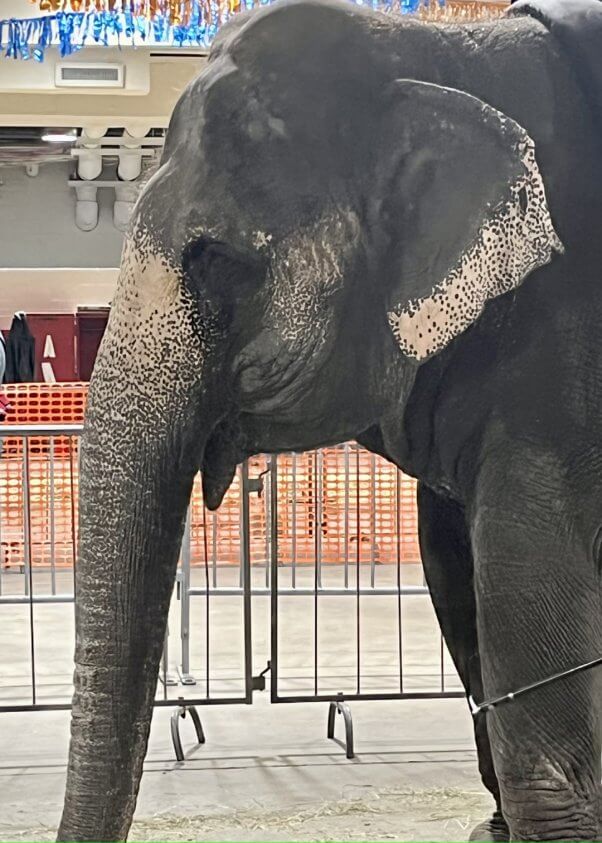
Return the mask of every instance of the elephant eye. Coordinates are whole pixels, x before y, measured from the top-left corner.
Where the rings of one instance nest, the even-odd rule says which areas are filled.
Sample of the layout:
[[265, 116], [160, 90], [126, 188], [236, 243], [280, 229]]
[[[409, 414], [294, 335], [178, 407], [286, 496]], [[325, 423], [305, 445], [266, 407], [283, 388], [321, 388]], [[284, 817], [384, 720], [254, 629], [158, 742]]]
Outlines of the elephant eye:
[[182, 266], [190, 282], [197, 290], [226, 299], [231, 305], [237, 299], [254, 291], [259, 287], [265, 275], [265, 261], [254, 251], [243, 251], [224, 242], [210, 237], [200, 237], [185, 247], [182, 256]]
[[525, 185], [518, 191], [518, 199], [520, 208], [522, 213], [525, 214], [527, 210], [528, 204], [528, 195], [527, 190]]

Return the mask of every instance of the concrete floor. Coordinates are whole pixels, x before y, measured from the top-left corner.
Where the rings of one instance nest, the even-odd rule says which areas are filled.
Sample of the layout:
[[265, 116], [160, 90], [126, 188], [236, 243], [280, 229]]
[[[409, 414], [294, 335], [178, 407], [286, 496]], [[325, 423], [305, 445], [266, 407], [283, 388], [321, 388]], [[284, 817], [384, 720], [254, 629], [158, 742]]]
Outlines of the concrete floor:
[[[352, 702], [357, 758], [348, 762], [339, 744], [326, 740], [326, 703], [270, 705], [268, 692], [255, 693], [253, 706], [200, 707], [208, 743], [195, 748], [191, 723], [181, 722], [187, 758], [183, 764], [175, 763], [169, 730], [170, 709], [155, 710], [150, 746], [132, 840], [466, 840], [467, 831], [488, 813], [491, 802], [479, 784], [469, 716], [464, 700]], [[68, 714], [60, 711], [28, 714], [0, 713], [0, 840], [51, 840], [60, 814], [68, 740]], [[357, 680], [357, 606], [354, 594], [318, 598], [318, 692], [355, 691]], [[399, 687], [397, 597], [369, 595], [360, 600], [360, 675], [362, 692], [396, 692]], [[69, 699], [73, 632], [73, 604], [34, 606], [38, 702], [59, 702]], [[314, 692], [314, 598], [295, 595], [280, 598], [278, 694]], [[401, 599], [404, 690], [439, 690], [441, 686], [441, 644], [428, 597], [409, 596]], [[242, 597], [213, 595], [210, 599], [210, 696], [240, 696], [243, 690]], [[30, 701], [29, 606], [0, 605], [0, 705]], [[191, 602], [191, 670], [198, 684], [168, 687], [168, 697], [206, 695], [205, 597], [197, 596]], [[253, 672], [263, 669], [269, 657], [269, 598], [253, 597]], [[181, 667], [180, 603], [174, 598], [170, 619], [170, 673]], [[4, 573], [2, 593], [22, 593], [23, 577]], [[455, 690], [460, 687], [447, 654], [443, 654], [444, 687]], [[375, 570], [376, 586], [394, 585], [396, 572], [387, 565]], [[419, 566], [403, 566], [403, 584], [421, 584]], [[339, 567], [324, 571], [324, 585], [341, 585], [344, 571]], [[237, 571], [219, 570], [218, 587], [236, 585]], [[37, 573], [34, 594], [50, 591], [49, 573]], [[57, 592], [71, 591], [68, 572], [57, 577]], [[298, 585], [313, 583], [313, 570], [298, 571]], [[265, 572], [254, 568], [253, 585], [265, 584]], [[193, 585], [204, 584], [204, 572], [193, 568]], [[281, 571], [280, 586], [290, 584], [290, 570]], [[361, 584], [370, 583], [370, 567], [361, 571]]]
[[[358, 757], [348, 762], [339, 746], [325, 737], [326, 706], [322, 704], [271, 706], [260, 696], [254, 706], [202, 709], [207, 744], [194, 748], [190, 724], [185, 723], [182, 736], [189, 749], [185, 763], [175, 763], [169, 736], [169, 712], [156, 711], [132, 840], [467, 840], [467, 832], [490, 810], [490, 800], [479, 785], [472, 745], [470, 718], [462, 701], [353, 703]], [[69, 716], [63, 713], [28, 714], [4, 714], [0, 727], [0, 840], [51, 840], [59, 818], [64, 784]]]

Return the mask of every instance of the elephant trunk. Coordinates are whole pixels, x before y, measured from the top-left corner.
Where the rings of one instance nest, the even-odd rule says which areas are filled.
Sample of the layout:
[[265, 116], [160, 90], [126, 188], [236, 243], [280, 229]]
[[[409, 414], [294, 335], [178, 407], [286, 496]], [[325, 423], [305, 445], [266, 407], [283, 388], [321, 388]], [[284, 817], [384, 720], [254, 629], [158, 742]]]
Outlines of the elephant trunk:
[[66, 797], [58, 840], [124, 841], [131, 824], [145, 756], [162, 649], [186, 511], [205, 439], [199, 434], [202, 394], [199, 384], [203, 357], [196, 332], [189, 324], [182, 292], [162, 263], [163, 279], [157, 278], [156, 260], [152, 264], [152, 277], [148, 277], [149, 258], [135, 260], [125, 249], [120, 286], [92, 381], [82, 449], [79, 551], [76, 585], [76, 668]]
[[59, 832], [59, 840], [124, 840], [132, 818], [148, 737], [152, 708], [184, 520], [192, 479], [190, 472], [176, 479], [168, 458], [148, 451], [138, 443], [117, 443], [94, 427], [88, 428], [82, 459], [81, 535], [77, 573], [76, 612], [76, 664], [69, 765], [65, 808]]

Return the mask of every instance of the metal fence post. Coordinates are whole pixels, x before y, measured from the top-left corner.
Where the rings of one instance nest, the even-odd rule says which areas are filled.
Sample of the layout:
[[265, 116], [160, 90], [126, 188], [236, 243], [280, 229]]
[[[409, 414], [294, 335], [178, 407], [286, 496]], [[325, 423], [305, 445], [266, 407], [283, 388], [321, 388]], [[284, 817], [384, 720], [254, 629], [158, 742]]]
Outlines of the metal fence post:
[[264, 494], [265, 506], [264, 510], [265, 512], [265, 587], [269, 589], [270, 583], [270, 560], [272, 556], [272, 549], [271, 545], [272, 535], [271, 524], [273, 519], [272, 510], [272, 497], [271, 490], [272, 470], [271, 472], [273, 458], [268, 456], [268, 464], [269, 472], [265, 479], [270, 487], [267, 494]]
[[376, 486], [376, 458], [374, 454], [371, 454], [370, 461], [370, 494], [371, 498], [370, 505], [370, 583], [371, 587], [375, 587], [376, 565], [376, 552], [377, 554], [376, 537], [377, 533], [376, 528], [377, 513], [376, 512], [376, 497], [377, 493]]
[[292, 475], [291, 479], [292, 485], [292, 534], [291, 561], [292, 565], [291, 578], [291, 584], [293, 588], [296, 587], [297, 549], [297, 455], [293, 452], [292, 459]]
[[212, 520], [212, 565], [213, 587], [217, 589], [217, 547], [218, 525], [217, 513], [213, 513]]
[[169, 624], [166, 629], [161, 664], [161, 670], [160, 677], [164, 687], [164, 699], [167, 699], [167, 695], [166, 688], [169, 686], [174, 686], [178, 684], [178, 680], [176, 676], [169, 671]]
[[181, 667], [180, 678], [183, 685], [196, 685], [196, 680], [190, 670], [190, 587], [191, 565], [191, 510], [189, 506], [186, 519], [181, 552], [181, 571], [180, 588], [181, 610], [180, 635], [181, 641]]
[[23, 517], [23, 560], [25, 577], [24, 578], [24, 591], [25, 595], [30, 595], [31, 542], [30, 518], [29, 467], [29, 438], [23, 437], [21, 441], [23, 449], [22, 470]]
[[25, 573], [25, 593], [29, 599], [30, 645], [32, 700], [32, 705], [36, 706], [37, 700], [36, 673], [35, 642], [33, 579], [31, 546], [32, 542], [30, 496], [29, 440], [23, 436], [23, 506], [24, 528], [24, 551]]
[[315, 506], [316, 533], [315, 536], [315, 561], [318, 587], [322, 587], [322, 541], [323, 519], [323, 454], [320, 449], [316, 453]]
[[270, 491], [271, 505], [270, 509], [271, 519], [269, 527], [271, 540], [270, 546], [271, 554], [270, 562], [271, 576], [270, 609], [270, 654], [269, 661], [271, 682], [270, 687], [271, 700], [274, 701], [277, 696], [278, 690], [278, 571], [279, 558], [278, 551], [278, 469], [277, 458], [274, 454], [270, 461]]
[[244, 658], [245, 688], [245, 697], [248, 704], [252, 703], [253, 689], [252, 638], [251, 571], [250, 530], [250, 504], [249, 469], [248, 462], [246, 459], [241, 466], [241, 495], [240, 560], [243, 591]]
[[344, 587], [348, 589], [349, 583], [349, 555], [350, 533], [350, 519], [349, 515], [350, 499], [349, 495], [350, 483], [350, 460], [349, 443], [344, 445], [344, 538]]
[[49, 481], [50, 485], [49, 496], [49, 513], [50, 535], [50, 545], [51, 585], [52, 594], [56, 595], [56, 551], [55, 547], [56, 541], [55, 512], [55, 442], [54, 437], [51, 437], [49, 443]]
[[[8, 562], [8, 558], [5, 559], [2, 538], [3, 522], [5, 515], [0, 506], [0, 596], [2, 595], [3, 591], [2, 569], [5, 562]], [[4, 437], [0, 436], [0, 457], [4, 448]], [[9, 552], [7, 546], [7, 557]]]

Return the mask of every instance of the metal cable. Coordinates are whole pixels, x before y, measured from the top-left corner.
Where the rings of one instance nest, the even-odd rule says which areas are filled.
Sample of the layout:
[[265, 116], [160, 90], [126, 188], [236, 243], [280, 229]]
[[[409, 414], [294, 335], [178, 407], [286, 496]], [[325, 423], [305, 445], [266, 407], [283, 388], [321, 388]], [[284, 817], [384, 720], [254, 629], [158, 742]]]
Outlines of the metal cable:
[[205, 580], [206, 614], [206, 695], [208, 699], [210, 695], [210, 615], [209, 592], [209, 577], [208, 554], [207, 521], [206, 515], [207, 511], [206, 507], [203, 503], [203, 536], [204, 558]]
[[401, 575], [401, 478], [399, 470], [396, 473], [396, 539], [397, 545], [396, 550], [397, 582], [397, 603], [398, 637], [399, 671], [400, 693], [403, 693], [403, 642], [402, 619]]
[[31, 551], [31, 516], [29, 502], [29, 441], [24, 436], [23, 440], [24, 456], [23, 466], [24, 472], [23, 484], [24, 490], [25, 526], [27, 549], [26, 561], [29, 589], [29, 615], [30, 637], [31, 673], [32, 689], [32, 705], [36, 705], [37, 699], [35, 657], [35, 636], [34, 621], [33, 598], [33, 577]]
[[356, 514], [357, 524], [356, 569], [356, 641], [357, 663], [357, 687], [356, 694], [361, 692], [361, 636], [360, 597], [360, 571], [361, 551], [360, 547], [361, 541], [361, 520], [360, 481], [360, 451], [356, 445]]
[[317, 514], [317, 451], [314, 455], [314, 483], [312, 484], [314, 504], [313, 510], [314, 518], [314, 623], [314, 693], [318, 695], [318, 587], [319, 583], [318, 564], [318, 554], [319, 550], [318, 533], [320, 526], [318, 523]]

